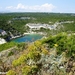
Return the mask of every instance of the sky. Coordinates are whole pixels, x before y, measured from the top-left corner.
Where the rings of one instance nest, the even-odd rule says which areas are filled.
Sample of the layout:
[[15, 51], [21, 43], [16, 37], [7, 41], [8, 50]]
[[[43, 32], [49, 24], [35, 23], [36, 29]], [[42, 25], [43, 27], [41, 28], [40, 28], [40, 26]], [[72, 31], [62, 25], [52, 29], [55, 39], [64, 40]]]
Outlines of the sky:
[[1, 0], [0, 3], [0, 12], [48, 12], [61, 13], [75, 13], [75, 0]]

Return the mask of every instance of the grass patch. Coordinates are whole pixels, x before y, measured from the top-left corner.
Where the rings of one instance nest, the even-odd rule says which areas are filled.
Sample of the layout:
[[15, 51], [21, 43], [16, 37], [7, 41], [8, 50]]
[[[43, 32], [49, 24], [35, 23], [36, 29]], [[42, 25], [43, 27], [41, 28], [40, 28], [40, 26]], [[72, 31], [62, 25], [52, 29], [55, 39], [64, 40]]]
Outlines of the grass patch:
[[10, 42], [0, 45], [0, 52], [4, 50], [8, 49], [17, 45], [17, 43], [13, 42]]

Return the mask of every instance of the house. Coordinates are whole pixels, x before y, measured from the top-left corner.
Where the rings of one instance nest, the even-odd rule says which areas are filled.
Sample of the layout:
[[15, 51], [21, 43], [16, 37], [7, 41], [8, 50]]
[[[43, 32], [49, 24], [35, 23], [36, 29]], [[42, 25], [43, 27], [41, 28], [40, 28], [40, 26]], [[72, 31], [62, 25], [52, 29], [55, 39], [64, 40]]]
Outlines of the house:
[[0, 29], [0, 37], [2, 35], [3, 36], [7, 34], [5, 30], [4, 32], [4, 30]]

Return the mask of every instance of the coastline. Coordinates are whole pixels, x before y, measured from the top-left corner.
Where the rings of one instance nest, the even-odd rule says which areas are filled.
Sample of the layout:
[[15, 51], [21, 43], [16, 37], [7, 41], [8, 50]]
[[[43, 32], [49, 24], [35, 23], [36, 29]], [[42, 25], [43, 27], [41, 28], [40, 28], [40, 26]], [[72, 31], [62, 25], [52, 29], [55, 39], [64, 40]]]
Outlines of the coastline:
[[33, 33], [26, 33], [22, 36], [17, 38], [15, 38], [10, 41], [13, 41], [16, 42], [14, 41], [19, 42], [31, 42], [44, 37], [42, 36], [44, 35]]
[[42, 32], [34, 32], [30, 31], [32, 32], [26, 32], [21, 35], [13, 36], [10, 37], [12, 38], [8, 39], [10, 40], [6, 42], [10, 42], [16, 39], [29, 35], [42, 35], [43, 37], [41, 38], [45, 38], [45, 35], [47, 35]]
[[30, 34], [35, 34], [46, 35], [42, 32], [26, 32], [28, 33], [24, 33], [23, 36]]

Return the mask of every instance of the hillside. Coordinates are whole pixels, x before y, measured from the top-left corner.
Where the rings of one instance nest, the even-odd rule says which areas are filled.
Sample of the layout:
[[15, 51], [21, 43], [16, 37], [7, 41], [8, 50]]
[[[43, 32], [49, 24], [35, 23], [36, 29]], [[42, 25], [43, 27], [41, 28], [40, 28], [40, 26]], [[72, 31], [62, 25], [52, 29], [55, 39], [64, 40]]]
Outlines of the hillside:
[[[17, 45], [16, 49], [11, 51], [14, 51], [12, 52], [14, 53], [10, 52], [11, 54], [8, 56], [7, 54], [7, 59], [8, 57], [6, 64], [10, 59], [11, 58], [13, 58], [13, 59], [11, 59], [12, 63], [9, 63], [9, 65], [7, 64], [6, 66], [10, 68], [4, 72], [8, 71], [6, 75], [74, 75], [75, 73], [75, 35], [71, 34], [63, 33], [61, 33], [53, 36], [50, 36], [50, 37], [39, 40], [29, 44], [30, 43], [25, 44], [21, 44]], [[14, 58], [13, 57], [16, 57]]]
[[[36, 40], [35, 42], [28, 42], [22, 43], [8, 42], [4, 44], [0, 45], [0, 73], [3, 72], [7, 75], [75, 75], [75, 16], [72, 15], [74, 14], [60, 13], [1, 13], [0, 16], [0, 29], [5, 31], [8, 34], [6, 35], [1, 35], [1, 32], [0, 34], [0, 38], [9, 39], [9, 38], [13, 39], [12, 36], [25, 36], [22, 34], [27, 33], [32, 33], [30, 32], [39, 33], [43, 33], [44, 36], [45, 37], [40, 40]], [[52, 26], [56, 26], [56, 28], [53, 28], [51, 31], [49, 27], [54, 27]]]
[[[56, 22], [61, 23], [58, 28], [57, 31], [58, 33], [63, 31], [66, 32], [70, 31], [74, 32], [75, 30], [75, 26], [74, 28], [75, 24], [75, 16], [74, 16], [71, 14], [63, 13], [65, 14], [61, 13], [2, 13], [4, 14], [0, 14], [0, 29], [1, 29], [5, 30], [8, 34], [9, 37], [10, 35], [10, 31], [14, 36], [18, 35], [23, 34], [23, 33], [28, 31], [29, 29], [29, 27], [24, 26], [28, 23], [39, 23], [52, 25]], [[73, 21], [73, 23], [68, 22], [70, 21]], [[61, 25], [63, 25], [63, 28], [61, 28]], [[66, 23], [64, 22], [69, 21]], [[47, 32], [49, 33], [48, 30]], [[44, 30], [45, 32], [45, 29]]]

